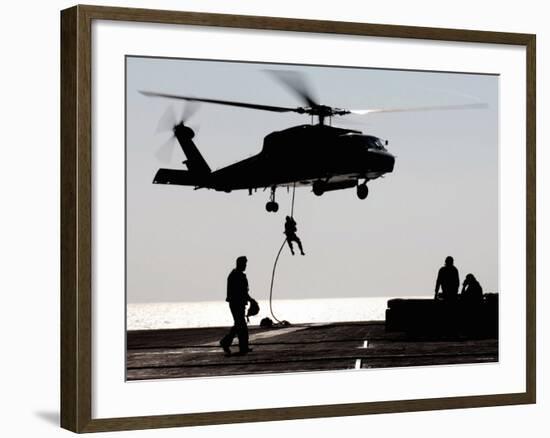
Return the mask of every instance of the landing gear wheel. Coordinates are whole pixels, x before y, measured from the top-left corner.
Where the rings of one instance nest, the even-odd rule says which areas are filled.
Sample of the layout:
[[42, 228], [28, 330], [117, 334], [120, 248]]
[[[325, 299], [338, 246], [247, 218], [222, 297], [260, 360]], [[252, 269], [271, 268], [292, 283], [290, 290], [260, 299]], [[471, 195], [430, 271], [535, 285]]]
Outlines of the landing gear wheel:
[[357, 186], [357, 195], [359, 199], [363, 200], [367, 198], [369, 192], [368, 188], [366, 184], [362, 184]]
[[313, 184], [312, 188], [313, 192], [316, 196], [322, 196], [324, 193], [325, 192], [324, 187], [324, 183], [320, 181], [315, 181]]
[[266, 204], [266, 210], [269, 212], [274, 212], [274, 213], [278, 211], [279, 207], [278, 203], [275, 200], [275, 193], [277, 186], [272, 186], [271, 189], [270, 200]]

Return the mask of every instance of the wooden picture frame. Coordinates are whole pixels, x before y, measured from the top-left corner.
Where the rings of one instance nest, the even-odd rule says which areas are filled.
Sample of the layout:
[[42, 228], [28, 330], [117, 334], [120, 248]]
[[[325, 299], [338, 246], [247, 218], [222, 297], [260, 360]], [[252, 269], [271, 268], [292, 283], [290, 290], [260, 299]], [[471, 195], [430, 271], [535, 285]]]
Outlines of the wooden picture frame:
[[[495, 32], [280, 18], [90, 6], [76, 6], [61, 12], [61, 427], [76, 432], [90, 432], [297, 419], [371, 414], [536, 403], [536, 299], [535, 278], [536, 255], [535, 238], [536, 216], [535, 95], [536, 87], [535, 72], [536, 35]], [[339, 404], [164, 415], [153, 415], [117, 418], [92, 418], [92, 223], [92, 95], [91, 82], [92, 60], [92, 24], [95, 20], [201, 26], [373, 37], [398, 38], [521, 46], [526, 50], [526, 87], [525, 91], [526, 113], [526, 286], [525, 392], [512, 393]]]

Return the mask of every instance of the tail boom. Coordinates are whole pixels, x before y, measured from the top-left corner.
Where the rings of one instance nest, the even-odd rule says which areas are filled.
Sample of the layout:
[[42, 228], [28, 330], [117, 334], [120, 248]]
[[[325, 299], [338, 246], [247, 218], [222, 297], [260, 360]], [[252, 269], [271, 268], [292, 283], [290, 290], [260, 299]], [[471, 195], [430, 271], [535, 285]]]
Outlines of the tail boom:
[[153, 180], [153, 184], [179, 185], [184, 186], [204, 187], [206, 182], [206, 177], [194, 173], [187, 170], [161, 168], [157, 172]]

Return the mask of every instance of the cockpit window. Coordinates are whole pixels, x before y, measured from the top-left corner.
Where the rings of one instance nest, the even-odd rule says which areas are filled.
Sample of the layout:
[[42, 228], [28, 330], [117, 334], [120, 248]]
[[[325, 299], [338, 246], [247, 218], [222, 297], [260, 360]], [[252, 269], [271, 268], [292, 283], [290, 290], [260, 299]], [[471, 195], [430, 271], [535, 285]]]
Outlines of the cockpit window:
[[377, 137], [369, 135], [364, 135], [360, 134], [353, 132], [355, 133], [347, 133], [342, 137], [347, 139], [348, 144], [353, 145], [359, 147], [365, 147], [368, 149], [381, 150], [386, 151], [385, 145], [383, 141]]
[[366, 136], [368, 149], [372, 149], [385, 150], [384, 144], [382, 142], [379, 138], [372, 136]]

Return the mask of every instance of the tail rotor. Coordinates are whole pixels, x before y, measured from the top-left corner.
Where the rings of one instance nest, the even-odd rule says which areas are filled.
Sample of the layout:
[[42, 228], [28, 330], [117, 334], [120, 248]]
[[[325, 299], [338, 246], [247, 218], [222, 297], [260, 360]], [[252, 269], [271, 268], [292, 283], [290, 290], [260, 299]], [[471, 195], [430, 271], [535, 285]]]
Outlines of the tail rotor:
[[191, 138], [198, 130], [197, 128], [193, 129], [186, 125], [187, 121], [197, 112], [200, 104], [197, 102], [189, 102], [179, 110], [179, 118], [173, 105], [168, 106], [160, 118], [157, 124], [156, 133], [159, 134], [169, 132], [170, 136], [167, 141], [166, 141], [158, 147], [154, 155], [162, 163], [167, 164], [171, 162], [177, 145], [176, 136], [176, 129], [181, 126], [187, 129]]

